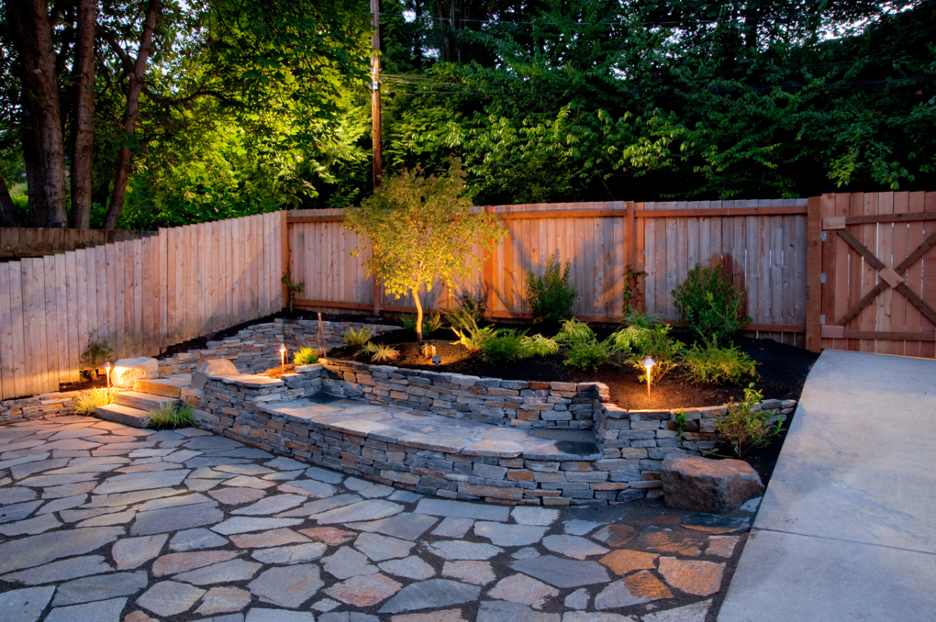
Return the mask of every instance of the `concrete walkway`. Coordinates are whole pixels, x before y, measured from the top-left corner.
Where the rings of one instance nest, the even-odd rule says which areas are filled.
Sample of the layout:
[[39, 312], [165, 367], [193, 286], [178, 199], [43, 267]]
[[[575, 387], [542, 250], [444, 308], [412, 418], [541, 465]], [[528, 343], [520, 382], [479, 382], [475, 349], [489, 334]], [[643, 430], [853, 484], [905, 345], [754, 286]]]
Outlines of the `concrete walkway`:
[[870, 621], [931, 622], [936, 619], [936, 469], [936, 361], [850, 352], [824, 351], [810, 373], [778, 463], [718, 617], [718, 622], [803, 622]]

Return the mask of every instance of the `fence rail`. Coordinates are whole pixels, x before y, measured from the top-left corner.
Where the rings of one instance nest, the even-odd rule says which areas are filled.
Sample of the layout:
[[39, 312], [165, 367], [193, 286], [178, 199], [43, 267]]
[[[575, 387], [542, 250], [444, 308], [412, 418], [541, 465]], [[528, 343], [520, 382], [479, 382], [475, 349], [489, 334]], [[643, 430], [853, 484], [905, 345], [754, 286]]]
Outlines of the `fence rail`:
[[285, 211], [242, 218], [160, 230], [155, 235], [40, 257], [0, 263], [0, 400], [58, 390], [59, 384], [79, 380], [79, 358], [91, 341], [103, 341], [115, 350], [115, 358], [157, 355], [159, 349], [272, 313], [282, 308], [283, 236], [285, 229]]

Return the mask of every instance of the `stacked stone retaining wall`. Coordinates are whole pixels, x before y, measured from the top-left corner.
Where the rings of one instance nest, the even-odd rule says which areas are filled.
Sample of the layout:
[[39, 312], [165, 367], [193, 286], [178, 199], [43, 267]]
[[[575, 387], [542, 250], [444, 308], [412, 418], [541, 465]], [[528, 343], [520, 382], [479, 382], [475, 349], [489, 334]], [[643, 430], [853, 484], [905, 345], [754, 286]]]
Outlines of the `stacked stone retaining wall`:
[[55, 416], [74, 414], [73, 399], [80, 393], [78, 391], [43, 394], [22, 398], [0, 401], [0, 424], [39, 419]]

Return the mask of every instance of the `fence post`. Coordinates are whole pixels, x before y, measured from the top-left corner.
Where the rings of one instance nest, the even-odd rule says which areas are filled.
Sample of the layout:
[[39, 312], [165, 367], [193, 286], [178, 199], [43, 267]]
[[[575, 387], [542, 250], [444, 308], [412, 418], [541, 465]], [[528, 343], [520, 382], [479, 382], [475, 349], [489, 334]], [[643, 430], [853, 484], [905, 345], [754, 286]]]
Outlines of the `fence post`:
[[[280, 210], [281, 254], [281, 264], [280, 277], [282, 278], [290, 268], [290, 251], [289, 230], [286, 210]], [[286, 284], [282, 282], [281, 289], [280, 300], [278, 305], [273, 305], [278, 307], [277, 311], [281, 311], [286, 304], [289, 295]]]
[[[489, 256], [482, 256], [483, 261], [482, 276], [482, 293], [484, 304], [484, 318], [490, 321], [493, 317], [494, 285], [494, 257], [495, 249], [491, 251]], [[485, 206], [484, 211], [486, 215], [490, 215], [494, 213], [494, 206]], [[485, 253], [483, 246], [482, 253]]]
[[806, 349], [817, 353], [821, 350], [820, 327], [821, 301], [821, 289], [820, 280], [822, 269], [822, 254], [821, 235], [822, 231], [821, 214], [822, 197], [809, 197], [807, 205], [807, 246], [806, 321]]

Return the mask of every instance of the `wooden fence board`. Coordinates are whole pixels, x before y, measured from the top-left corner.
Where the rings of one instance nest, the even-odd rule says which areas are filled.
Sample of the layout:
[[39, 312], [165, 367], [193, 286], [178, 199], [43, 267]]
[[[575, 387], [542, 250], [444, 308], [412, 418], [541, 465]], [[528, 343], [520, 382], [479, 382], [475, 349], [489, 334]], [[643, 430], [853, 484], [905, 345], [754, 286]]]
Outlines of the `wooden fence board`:
[[[922, 294], [921, 298], [929, 303], [931, 307], [936, 307], [936, 249], [931, 249], [923, 258], [923, 263], [921, 267], [921, 279], [919, 280]], [[924, 211], [928, 214], [933, 213], [933, 220], [924, 221], [924, 235], [928, 236], [936, 232], [936, 193], [927, 191], [924, 195]], [[936, 343], [926, 343], [920, 345], [920, 356], [930, 358], [936, 358]], [[927, 326], [930, 331], [936, 329], [932, 323], [923, 317], [920, 326]]]
[[[895, 268], [913, 250], [909, 248], [910, 238], [910, 223], [893, 223], [892, 227], [893, 241], [893, 263], [891, 267]], [[908, 326], [907, 303], [906, 298], [900, 295], [894, 296], [892, 291], [891, 300], [890, 318], [895, 326]], [[892, 339], [884, 351], [891, 354], [902, 355], [919, 356], [919, 343]], [[893, 203], [893, 213], [897, 215], [907, 213], [909, 209], [909, 192], [895, 192]], [[907, 280], [909, 270], [900, 275]], [[918, 224], [918, 230], [922, 233], [922, 224]]]
[[[56, 309], [53, 326], [49, 333], [51, 341], [54, 334], [58, 359], [50, 361], [53, 366], [51, 370], [56, 384], [66, 383], [70, 381], [69, 371], [69, 340], [68, 331], [70, 323], [68, 317], [68, 298], [66, 284], [66, 258], [64, 252], [52, 256], [52, 270], [51, 293], [55, 299]], [[50, 291], [47, 287], [47, 296]]]
[[16, 395], [14, 376], [17, 366], [21, 364], [14, 355], [13, 342], [13, 322], [11, 304], [11, 291], [10, 272], [11, 268], [19, 269], [19, 265], [13, 262], [0, 263], [0, 399], [7, 399]]

